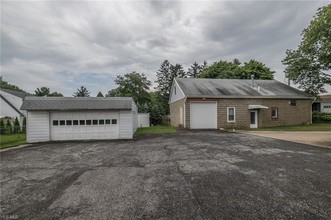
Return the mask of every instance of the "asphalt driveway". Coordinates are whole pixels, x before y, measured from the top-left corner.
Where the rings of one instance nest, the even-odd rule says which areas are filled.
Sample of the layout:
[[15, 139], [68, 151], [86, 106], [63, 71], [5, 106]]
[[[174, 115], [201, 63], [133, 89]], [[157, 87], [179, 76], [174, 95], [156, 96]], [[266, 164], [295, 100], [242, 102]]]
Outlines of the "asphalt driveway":
[[231, 133], [221, 133], [217, 131], [182, 131], [175, 135], [143, 136], [135, 140], [125, 141], [75, 142], [36, 144], [30, 147], [13, 150], [1, 153], [1, 202], [0, 219], [170, 219], [328, 219], [331, 215], [331, 149], [317, 147], [245, 134]]

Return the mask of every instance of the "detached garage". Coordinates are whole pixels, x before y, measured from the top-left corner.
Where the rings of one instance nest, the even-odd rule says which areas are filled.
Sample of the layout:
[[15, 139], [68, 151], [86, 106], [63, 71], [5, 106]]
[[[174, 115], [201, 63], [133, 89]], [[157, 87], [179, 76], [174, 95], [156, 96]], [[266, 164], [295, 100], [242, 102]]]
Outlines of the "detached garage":
[[21, 108], [23, 110], [27, 110], [27, 142], [31, 143], [35, 142], [65, 140], [84, 140], [117, 139], [132, 139], [137, 127], [137, 108], [131, 97], [27, 97], [24, 101]]

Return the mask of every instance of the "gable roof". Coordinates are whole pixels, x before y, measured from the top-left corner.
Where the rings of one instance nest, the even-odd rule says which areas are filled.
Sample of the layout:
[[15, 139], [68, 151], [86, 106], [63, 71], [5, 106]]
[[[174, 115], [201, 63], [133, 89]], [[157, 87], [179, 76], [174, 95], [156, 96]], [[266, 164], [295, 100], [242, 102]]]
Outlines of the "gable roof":
[[178, 84], [184, 93], [186, 97], [192, 97], [201, 98], [205, 97], [214, 98], [278, 98], [305, 99], [309, 99], [314, 98], [306, 93], [274, 80], [254, 80], [254, 87], [252, 87], [252, 80], [228, 79], [213, 79], [179, 78], [175, 78]]
[[22, 110], [131, 110], [134, 103], [132, 97], [26, 97], [21, 107]]
[[31, 94], [24, 92], [13, 90], [6, 89], [0, 88], [0, 90], [7, 93], [18, 97], [23, 99], [27, 96], [32, 96]]
[[25, 115], [21, 112], [9, 101], [1, 94], [0, 93], [0, 98], [6, 102], [7, 104], [8, 105], [15, 111], [20, 115], [23, 116]]

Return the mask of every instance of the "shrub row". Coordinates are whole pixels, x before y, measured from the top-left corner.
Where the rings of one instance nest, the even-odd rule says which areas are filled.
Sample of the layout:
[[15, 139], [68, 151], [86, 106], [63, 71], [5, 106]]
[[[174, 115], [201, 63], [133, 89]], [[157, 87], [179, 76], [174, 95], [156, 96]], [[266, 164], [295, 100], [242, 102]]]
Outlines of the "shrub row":
[[18, 118], [16, 117], [13, 124], [11, 122], [8, 118], [6, 121], [6, 124], [3, 119], [0, 119], [0, 134], [4, 134], [21, 133], [25, 133], [26, 131], [26, 118], [23, 119], [22, 128], [20, 125]]
[[331, 113], [327, 113], [313, 112], [312, 117], [312, 121], [315, 122], [331, 122]]

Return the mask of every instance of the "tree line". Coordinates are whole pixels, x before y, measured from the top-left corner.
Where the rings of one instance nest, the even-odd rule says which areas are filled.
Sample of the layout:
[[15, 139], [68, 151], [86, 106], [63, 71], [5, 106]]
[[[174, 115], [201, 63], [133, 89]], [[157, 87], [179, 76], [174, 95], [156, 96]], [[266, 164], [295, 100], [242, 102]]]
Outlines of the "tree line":
[[[110, 97], [123, 96], [130, 96], [137, 104], [140, 112], [150, 112], [152, 118], [159, 119], [161, 115], [169, 114], [169, 108], [168, 103], [173, 79], [177, 77], [182, 78], [208, 78], [231, 79], [250, 79], [252, 75], [257, 79], [261, 79], [270, 80], [274, 78], [274, 71], [261, 62], [253, 59], [242, 64], [239, 59], [235, 58], [231, 61], [221, 60], [210, 65], [205, 61], [201, 63], [193, 62], [186, 72], [181, 64], [173, 64], [166, 60], [161, 63], [159, 68], [156, 72], [156, 84], [155, 91], [149, 91], [152, 83], [144, 73], [139, 73], [135, 71], [123, 75], [118, 75], [115, 80], [116, 87], [104, 95]], [[286, 56], [281, 62], [286, 66], [285, 71], [286, 77], [306, 92], [315, 96], [326, 91], [324, 86], [331, 83], [331, 78], [330, 74], [331, 60], [331, 4], [320, 8], [308, 27], [303, 30], [302, 35], [302, 40], [297, 50], [286, 50]], [[58, 92], [50, 92], [50, 88], [42, 87], [35, 90], [35, 96], [64, 96]], [[89, 97], [90, 93], [86, 87], [82, 86], [72, 95], [76, 97]], [[18, 90], [20, 88], [3, 81], [1, 76], [1, 88], [10, 87]], [[97, 96], [100, 97], [104, 96], [100, 90]]]

